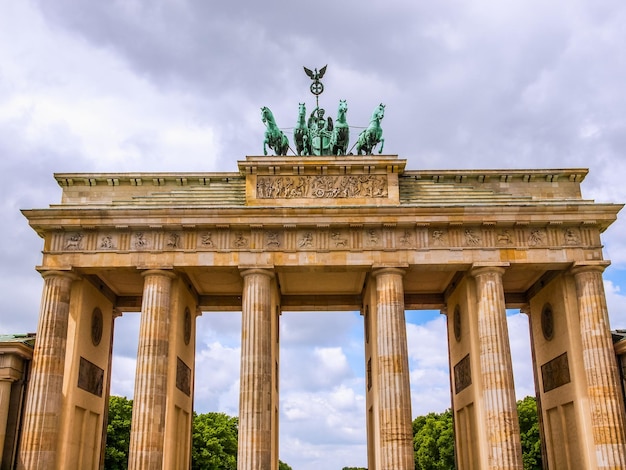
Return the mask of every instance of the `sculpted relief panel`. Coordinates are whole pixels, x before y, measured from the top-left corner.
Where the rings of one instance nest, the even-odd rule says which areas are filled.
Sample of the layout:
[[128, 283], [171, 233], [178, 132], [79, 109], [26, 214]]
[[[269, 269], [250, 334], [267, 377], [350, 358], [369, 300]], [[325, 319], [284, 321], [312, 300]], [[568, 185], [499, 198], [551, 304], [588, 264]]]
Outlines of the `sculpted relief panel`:
[[52, 252], [109, 252], [124, 251], [147, 252], [180, 251], [231, 251], [262, 250], [267, 251], [364, 250], [459, 249], [464, 250], [490, 248], [543, 248], [555, 246], [570, 247], [589, 246], [592, 238], [588, 230], [575, 227], [517, 227], [503, 228], [489, 225], [479, 226], [450, 225], [440, 226], [430, 226], [426, 224], [416, 224], [412, 226], [364, 226], [360, 224], [351, 224], [347, 226], [331, 226], [322, 225], [307, 227], [286, 226], [280, 227], [252, 226], [248, 228], [232, 227], [226, 224], [204, 229], [188, 229], [183, 231], [153, 230], [83, 231], [69, 233], [59, 232], [52, 237], [50, 246]]
[[258, 199], [282, 199], [305, 198], [388, 198], [388, 184], [386, 175], [343, 175], [337, 176], [317, 175], [315, 176], [258, 176], [256, 190]]

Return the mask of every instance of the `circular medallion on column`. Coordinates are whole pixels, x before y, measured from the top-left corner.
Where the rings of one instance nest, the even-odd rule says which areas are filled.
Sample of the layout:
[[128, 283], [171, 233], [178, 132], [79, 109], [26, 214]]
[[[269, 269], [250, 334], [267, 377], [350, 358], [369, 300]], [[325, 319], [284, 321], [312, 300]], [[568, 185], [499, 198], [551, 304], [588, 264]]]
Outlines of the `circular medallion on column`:
[[461, 316], [460, 307], [458, 304], [455, 308], [453, 318], [453, 327], [455, 338], [457, 342], [460, 341], [461, 337]]
[[97, 307], [92, 311], [91, 326], [91, 336], [92, 342], [94, 346], [98, 346], [101, 342], [103, 330], [103, 316], [101, 310]]
[[184, 341], [186, 345], [188, 345], [190, 341], [191, 335], [191, 315], [190, 311], [188, 307], [186, 307], [184, 317]]
[[552, 340], [554, 335], [554, 323], [553, 312], [552, 308], [550, 304], [546, 304], [543, 308], [541, 316], [541, 323], [542, 331], [544, 338], [548, 341]]

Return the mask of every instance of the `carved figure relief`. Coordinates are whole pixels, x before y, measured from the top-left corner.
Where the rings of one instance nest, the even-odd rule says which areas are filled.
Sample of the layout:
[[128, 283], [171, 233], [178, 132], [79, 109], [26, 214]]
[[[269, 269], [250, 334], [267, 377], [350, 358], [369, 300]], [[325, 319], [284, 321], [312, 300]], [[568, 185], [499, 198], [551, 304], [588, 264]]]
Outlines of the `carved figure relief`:
[[179, 244], [180, 242], [180, 235], [176, 233], [171, 233], [169, 234], [168, 235], [168, 239], [166, 245], [166, 246], [171, 249], [180, 248]]
[[565, 228], [564, 231], [565, 244], [570, 245], [574, 245], [579, 244], [580, 240], [578, 232], [575, 229], [571, 228]]
[[201, 245], [205, 247], [214, 247], [214, 244], [212, 240], [212, 234], [211, 232], [207, 232], [201, 236]]
[[248, 239], [244, 236], [242, 232], [237, 232], [235, 235], [234, 246], [237, 248], [243, 248], [247, 247], [249, 243]]
[[144, 233], [142, 232], [137, 232], [135, 235], [135, 240], [134, 244], [135, 248], [140, 249], [147, 248], [148, 244], [148, 240], [146, 238]]
[[528, 245], [531, 246], [543, 245], [545, 243], [544, 240], [545, 233], [543, 230], [539, 229], [532, 229], [529, 236], [528, 241]]
[[386, 198], [388, 194], [386, 175], [360, 175], [350, 176], [344, 175], [338, 176], [319, 175], [315, 176], [258, 176], [257, 181], [257, 198], [262, 199], [320, 198], [356, 198], [360, 197], [375, 198]]
[[108, 235], [106, 235], [101, 238], [100, 244], [100, 248], [103, 249], [114, 249], [115, 247], [112, 236]]
[[455, 394], [457, 394], [472, 384], [471, 371], [470, 356], [468, 354], [455, 365], [454, 370]]
[[82, 244], [83, 234], [81, 233], [77, 233], [69, 236], [68, 237], [66, 241], [65, 248], [65, 249], [72, 250], [78, 250], [82, 248]]
[[103, 388], [104, 370], [81, 356], [80, 358], [77, 387], [99, 397], [102, 397]]
[[433, 244], [433, 245], [438, 246], [442, 246], [446, 244], [447, 242], [447, 233], [445, 230], [437, 229], [432, 231], [431, 236]]
[[342, 238], [340, 233], [336, 231], [332, 231], [331, 234], [330, 238], [334, 241], [335, 245], [335, 247], [346, 247], [347, 245], [347, 239], [343, 238]]
[[475, 233], [473, 229], [466, 229], [464, 233], [466, 245], [471, 246], [477, 246], [479, 245], [481, 240], [480, 236]]
[[188, 396], [190, 396], [191, 388], [191, 370], [183, 360], [179, 357], [177, 357], [176, 382], [176, 387]]
[[380, 241], [378, 232], [374, 229], [368, 229], [367, 232], [368, 239], [368, 243], [370, 246], [374, 246], [378, 245]]
[[303, 237], [298, 240], [298, 247], [301, 248], [311, 248], [313, 245], [313, 236], [312, 232], [307, 232], [303, 234]]
[[408, 247], [412, 245], [413, 243], [413, 238], [411, 234], [411, 231], [407, 229], [406, 231], [405, 229], [400, 239], [400, 244], [403, 246]]
[[500, 244], [509, 245], [513, 243], [512, 236], [509, 230], [505, 229], [506, 230], [501, 230], [497, 235], [497, 243]]
[[266, 246], [269, 248], [276, 248], [280, 247], [280, 241], [278, 232], [272, 231], [270, 231], [266, 233]]
[[567, 352], [564, 353], [541, 366], [542, 379], [544, 392], [548, 392], [568, 383], [571, 381], [569, 367]]

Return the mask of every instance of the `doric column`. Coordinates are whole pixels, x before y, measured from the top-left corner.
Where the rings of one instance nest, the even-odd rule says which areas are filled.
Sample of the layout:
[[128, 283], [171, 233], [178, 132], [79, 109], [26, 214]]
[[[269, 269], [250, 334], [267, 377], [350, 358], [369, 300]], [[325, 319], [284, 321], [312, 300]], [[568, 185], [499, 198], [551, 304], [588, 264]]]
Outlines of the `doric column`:
[[47, 271], [42, 273], [44, 282], [39, 321], [33, 356], [31, 376], [27, 394], [27, 402], [24, 415], [24, 423], [17, 469], [55, 469], [60, 415], [62, 403], [62, 394], [71, 288], [72, 283], [77, 277], [69, 272]]
[[598, 468], [609, 469], [626, 468], [626, 445], [623, 403], [619, 382], [619, 377], [609, 324], [608, 312], [603, 285], [602, 273], [608, 263], [603, 263], [573, 266], [572, 272], [575, 278], [582, 344], [582, 356], [586, 378], [595, 452]]
[[238, 470], [271, 470], [271, 447], [272, 443], [271, 422], [272, 417], [271, 400], [272, 387], [271, 376], [272, 372], [271, 343], [271, 281], [274, 275], [271, 271], [263, 269], [248, 269], [241, 272], [244, 280], [242, 303], [242, 333], [241, 356], [238, 446]]
[[163, 270], [148, 270], [143, 273], [144, 282], [135, 383], [129, 454], [129, 470], [140, 470], [161, 469], [163, 460], [167, 382], [169, 321], [170, 313], [170, 295], [172, 280], [176, 277], [172, 272]]
[[383, 268], [372, 272], [376, 282], [376, 304], [377, 326], [376, 337], [378, 353], [378, 366], [380, 437], [380, 460], [382, 469], [407, 470], [414, 468], [412, 433], [410, 386], [404, 302], [403, 277], [404, 270], [396, 268]]
[[499, 266], [479, 266], [473, 268], [470, 273], [475, 278], [477, 302], [477, 319], [482, 387], [482, 403], [485, 419], [484, 425], [487, 433], [488, 469], [523, 469], [519, 425], [516, 404], [513, 373], [502, 280], [505, 269]]

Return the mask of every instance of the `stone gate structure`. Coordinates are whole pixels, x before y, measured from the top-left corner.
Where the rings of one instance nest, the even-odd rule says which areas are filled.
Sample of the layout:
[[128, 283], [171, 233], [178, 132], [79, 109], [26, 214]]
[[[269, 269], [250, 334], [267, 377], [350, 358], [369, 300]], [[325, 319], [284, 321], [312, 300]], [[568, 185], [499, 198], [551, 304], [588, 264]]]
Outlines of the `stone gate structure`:
[[622, 205], [598, 204], [582, 198], [580, 188], [586, 169], [411, 171], [398, 156], [247, 157], [233, 173], [55, 174], [63, 192], [60, 204], [23, 213], [44, 241], [43, 260], [38, 268], [45, 280], [18, 462], [19, 469], [100, 468], [102, 461], [115, 318], [122, 312], [141, 311], [129, 469], [188, 469], [194, 383], [212, 380], [209, 373], [195, 370], [195, 317], [205, 311], [241, 311], [242, 320], [239, 450], [239, 469], [277, 469], [279, 412], [279, 323], [282, 310], [360, 310], [364, 321], [368, 463], [369, 470], [413, 469], [413, 458], [405, 309], [440, 309], [447, 317], [452, 400], [458, 469], [523, 469], [505, 308], [520, 308], [529, 316], [534, 366], [546, 459], [551, 469], [626, 469], [625, 418], [602, 281], [604, 267], [600, 235], [615, 219]]

